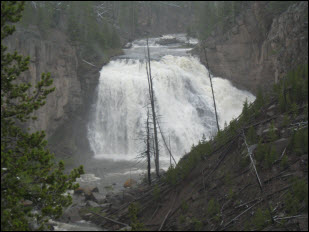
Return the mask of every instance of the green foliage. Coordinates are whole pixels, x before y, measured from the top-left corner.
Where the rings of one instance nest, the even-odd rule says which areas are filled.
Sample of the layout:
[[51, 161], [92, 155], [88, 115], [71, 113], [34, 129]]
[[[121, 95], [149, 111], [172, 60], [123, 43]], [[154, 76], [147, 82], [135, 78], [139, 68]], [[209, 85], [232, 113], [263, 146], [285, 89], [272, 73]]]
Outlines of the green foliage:
[[176, 169], [172, 166], [174, 165], [170, 166], [166, 173], [165, 177], [165, 181], [171, 185], [176, 185], [178, 177], [177, 174], [177, 169]]
[[248, 121], [249, 117], [249, 107], [247, 99], [247, 97], [243, 105], [242, 114], [242, 119], [246, 122]]
[[254, 107], [256, 111], [260, 110], [265, 103], [265, 101], [262, 89], [263, 88], [259, 87], [257, 93], [256, 99], [254, 103]]
[[220, 211], [219, 204], [213, 197], [209, 202], [208, 204], [207, 211], [207, 215], [210, 217], [217, 215], [219, 212]]
[[247, 138], [248, 145], [249, 144], [251, 145], [256, 143], [257, 141], [257, 136], [255, 130], [253, 126], [251, 126], [248, 130], [246, 138]]
[[129, 206], [128, 210], [131, 223], [130, 226], [132, 227], [132, 231], [145, 231], [144, 224], [140, 222], [139, 221], [137, 216], [140, 210], [140, 205], [137, 203], [131, 203]]
[[303, 64], [305, 65], [300, 65], [295, 69], [289, 72], [285, 77], [280, 80], [278, 84], [274, 85], [274, 93], [278, 100], [281, 112], [291, 111], [294, 117], [298, 115], [298, 106], [305, 102], [308, 102], [308, 64]]
[[205, 141], [201, 143], [196, 146], [192, 145], [192, 149], [189, 154], [185, 155], [178, 163], [176, 167], [171, 166], [167, 171], [165, 177], [165, 181], [172, 185], [176, 185], [179, 181], [183, 180], [190, 172], [201, 160], [203, 157], [209, 155], [212, 151], [212, 147], [210, 143]]
[[260, 208], [258, 208], [252, 220], [251, 219], [251, 223], [257, 230], [261, 230], [266, 227], [269, 223], [271, 217], [269, 211], [267, 210], [264, 211]]
[[294, 196], [293, 198], [293, 194], [290, 192], [288, 192], [285, 197], [285, 211], [290, 215], [296, 215], [298, 211], [300, 206], [299, 207], [299, 203], [298, 201]]
[[260, 140], [256, 149], [255, 157], [258, 162], [262, 162], [265, 158], [269, 152], [270, 150], [270, 148], [268, 144], [263, 144]]
[[192, 222], [194, 226], [194, 231], [201, 231], [202, 230], [203, 224], [201, 221], [196, 218], [192, 218]]
[[248, 167], [248, 166], [250, 163], [250, 159], [248, 155], [241, 157], [240, 162], [241, 163], [239, 163], [241, 168], [243, 168]]
[[180, 223], [182, 223], [182, 225], [185, 221], [185, 216], [184, 215], [180, 215], [179, 218]]
[[296, 130], [294, 131], [291, 139], [289, 145], [289, 150], [294, 153], [300, 156], [307, 152], [308, 155], [308, 128], [302, 128], [304, 129]]
[[181, 208], [184, 213], [186, 213], [187, 212], [189, 207], [186, 201], [182, 201], [181, 204]]
[[256, 149], [255, 158], [259, 163], [266, 166], [266, 168], [270, 168], [274, 162], [275, 161], [276, 161], [278, 157], [275, 149], [268, 144], [264, 144], [260, 141]]
[[[35, 220], [39, 226], [39, 230], [43, 230], [45, 222], [50, 218], [58, 218], [62, 212], [62, 208], [70, 205], [72, 200], [70, 195], [65, 194], [66, 190], [78, 188], [78, 184], [74, 184], [76, 178], [80, 176], [83, 172], [82, 166], [67, 175], [63, 173], [64, 169], [64, 165], [62, 161], [56, 165], [54, 161], [54, 155], [49, 152], [46, 148], [47, 143], [44, 139], [45, 135], [44, 131], [34, 133], [30, 134], [24, 131], [20, 126], [29, 119], [35, 119], [32, 113], [43, 105], [48, 94], [55, 90], [51, 88], [52, 80], [49, 74], [42, 74], [41, 80], [37, 83], [35, 87], [31, 89], [31, 84], [19, 81], [20, 74], [28, 69], [29, 57], [24, 58], [15, 52], [13, 54], [7, 53], [7, 47], [3, 45], [3, 40], [14, 32], [16, 28], [12, 24], [20, 20], [22, 11], [24, 7], [24, 2], [2, 1], [1, 4], [1, 226], [2, 230], [30, 230], [29, 221]], [[24, 201], [32, 201], [32, 206], [25, 206]]]
[[286, 114], [284, 114], [284, 116], [282, 126], [285, 127], [289, 126], [290, 124], [290, 119], [288, 115]]
[[93, 57], [97, 56], [100, 57], [112, 56], [108, 54], [121, 48], [120, 38], [114, 26], [110, 25], [105, 17], [98, 20], [98, 15], [94, 12], [95, 2], [79, 1], [71, 1], [66, 3], [62, 3], [50, 1], [46, 1], [42, 2], [26, 2], [25, 10], [23, 13], [24, 16], [20, 23], [25, 27], [32, 25], [36, 25], [43, 36], [47, 38], [52, 31], [49, 29], [56, 28], [68, 34], [71, 41], [79, 44], [81, 49], [82, 56]]
[[266, 155], [265, 159], [266, 165], [267, 168], [271, 168], [272, 164], [276, 161], [277, 157], [277, 155], [276, 151], [273, 147], [269, 150], [271, 151]]
[[198, 32], [198, 36], [200, 40], [205, 40], [210, 35], [212, 31], [218, 28], [223, 31], [227, 31], [235, 20], [235, 17], [239, 14], [242, 7], [244, 3], [235, 1], [214, 2], [209, 1], [207, 2], [197, 2], [192, 6], [196, 8], [197, 22], [196, 29]]
[[272, 142], [273, 142], [277, 140], [278, 139], [278, 135], [276, 130], [275, 129], [274, 123], [272, 120], [271, 125], [269, 129], [268, 136], [268, 137], [271, 143]]
[[285, 197], [285, 208], [286, 212], [290, 215], [296, 215], [298, 212], [300, 208], [302, 202], [305, 202], [306, 207], [308, 210], [308, 183], [303, 179], [297, 177], [293, 177], [295, 178], [292, 178], [292, 188], [289, 192]]
[[156, 202], [159, 202], [161, 197], [161, 192], [160, 188], [157, 184], [154, 186], [153, 195]]
[[280, 163], [281, 167], [284, 169], [288, 167], [288, 156], [286, 155], [284, 155]]
[[232, 188], [233, 187], [231, 187], [228, 192], [228, 198], [231, 199], [235, 198], [236, 195], [235, 194]]

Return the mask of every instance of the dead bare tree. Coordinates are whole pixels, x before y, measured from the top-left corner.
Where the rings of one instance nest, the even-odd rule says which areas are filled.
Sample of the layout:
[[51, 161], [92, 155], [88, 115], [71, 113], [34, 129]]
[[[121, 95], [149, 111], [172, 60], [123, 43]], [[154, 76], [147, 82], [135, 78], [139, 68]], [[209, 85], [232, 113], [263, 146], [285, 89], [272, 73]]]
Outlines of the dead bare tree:
[[151, 73], [150, 53], [149, 49], [148, 40], [148, 36], [146, 40], [147, 44], [147, 54], [148, 66], [146, 61], [146, 67], [148, 82], [149, 91], [150, 101], [151, 105], [153, 122], [154, 130], [154, 134], [155, 154], [154, 152], [155, 160], [155, 166], [156, 174], [158, 178], [160, 177], [159, 172], [159, 149], [157, 132], [156, 113], [155, 108], [154, 95], [152, 78]]
[[248, 146], [245, 134], [243, 129], [242, 133], [245, 144], [248, 151], [248, 154], [250, 158], [251, 164], [253, 166], [254, 170], [257, 180], [261, 193], [263, 200], [265, 200], [267, 204], [268, 210], [270, 214], [270, 216], [272, 223], [274, 223], [274, 219], [273, 218], [271, 209], [268, 200], [267, 202], [267, 198], [264, 193], [261, 181], [256, 168], [255, 163], [252, 156], [252, 151]]
[[151, 166], [150, 149], [150, 135], [149, 118], [149, 108], [147, 111], [146, 131], [147, 132], [146, 137], [146, 145], [147, 149], [146, 150], [147, 159], [148, 165], [147, 163], [148, 178], [148, 182], [150, 186], [151, 184]]
[[213, 89], [212, 78], [210, 74], [209, 66], [208, 65], [208, 61], [207, 59], [205, 46], [203, 46], [203, 48], [205, 59], [205, 63], [207, 70], [208, 68], [208, 73], [211, 85], [213, 99], [215, 112], [216, 119], [218, 132], [220, 131], [218, 120], [216, 105], [214, 93]]

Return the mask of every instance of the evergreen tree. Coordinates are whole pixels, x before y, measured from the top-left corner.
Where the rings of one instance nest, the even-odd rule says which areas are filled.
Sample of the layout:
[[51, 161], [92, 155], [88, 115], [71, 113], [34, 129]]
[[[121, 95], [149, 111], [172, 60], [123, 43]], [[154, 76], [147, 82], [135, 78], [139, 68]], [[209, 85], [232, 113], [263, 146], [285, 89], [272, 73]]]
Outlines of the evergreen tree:
[[[29, 57], [25, 58], [17, 54], [16, 50], [13, 54], [7, 52], [7, 47], [3, 45], [3, 40], [14, 32], [16, 28], [11, 24], [19, 21], [24, 7], [24, 2], [6, 1], [2, 1], [1, 4], [1, 230], [31, 230], [30, 226], [30, 222], [36, 222], [41, 230], [44, 229], [44, 223], [50, 218], [56, 218], [60, 216], [62, 212], [62, 207], [68, 206], [72, 200], [70, 196], [64, 194], [67, 190], [76, 188], [78, 185], [74, 183], [75, 179], [83, 172], [82, 166], [74, 170], [68, 175], [63, 174], [64, 166], [62, 161], [55, 165], [53, 155], [46, 148], [47, 143], [44, 139], [45, 135], [44, 131], [32, 133], [25, 132], [19, 125], [31, 118], [34, 119], [32, 113], [43, 105], [48, 94], [55, 90], [51, 88], [52, 80], [49, 74], [42, 74], [42, 78], [32, 90], [30, 83], [24, 83], [18, 79], [21, 73], [28, 69]], [[30, 206], [26, 204], [24, 202], [30, 202]]]
[[249, 118], [249, 107], [247, 99], [247, 97], [243, 105], [242, 113], [242, 117], [245, 122], [247, 122], [247, 121]]

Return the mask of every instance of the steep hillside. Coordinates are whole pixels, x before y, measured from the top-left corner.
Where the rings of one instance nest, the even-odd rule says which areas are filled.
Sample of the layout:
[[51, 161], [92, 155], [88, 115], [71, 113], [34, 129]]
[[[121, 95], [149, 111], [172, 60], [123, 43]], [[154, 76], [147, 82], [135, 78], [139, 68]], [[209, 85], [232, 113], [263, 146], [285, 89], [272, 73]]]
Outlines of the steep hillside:
[[[113, 200], [109, 208], [105, 205], [87, 208], [86, 213], [82, 213], [84, 219], [91, 220], [104, 228], [119, 229], [119, 222], [129, 224], [133, 230], [204, 230], [308, 230], [308, 64], [290, 73], [278, 84], [274, 88], [273, 95], [264, 95], [259, 91], [256, 101], [249, 105], [245, 102], [242, 114], [239, 118], [234, 120], [211, 141], [202, 141], [180, 160], [176, 167], [171, 168], [151, 187], [141, 185], [130, 193], [130, 197], [123, 201], [124, 197], [120, 193], [119, 198], [125, 204], [121, 205]], [[111, 218], [117, 221], [105, 220]]]
[[[308, 61], [308, 2], [301, 1], [291, 5], [288, 9], [278, 15], [274, 13], [278, 6], [271, 2], [250, 2], [249, 6], [235, 18], [235, 23], [231, 18], [227, 19], [225, 28], [218, 26], [205, 41], [208, 61], [210, 70], [217, 76], [223, 77], [231, 80], [237, 87], [245, 89], [255, 93], [257, 92], [257, 87], [260, 86], [266, 89], [279, 79], [286, 75], [288, 70], [294, 69], [297, 65]], [[198, 53], [202, 61], [206, 59], [204, 53], [201, 48]]]

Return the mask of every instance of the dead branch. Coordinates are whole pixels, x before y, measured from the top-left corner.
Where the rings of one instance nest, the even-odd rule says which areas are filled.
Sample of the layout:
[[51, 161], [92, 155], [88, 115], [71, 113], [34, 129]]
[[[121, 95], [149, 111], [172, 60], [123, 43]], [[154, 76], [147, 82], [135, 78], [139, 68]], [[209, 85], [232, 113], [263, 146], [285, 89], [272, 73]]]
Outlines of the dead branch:
[[[245, 144], [247, 148], [249, 157], [250, 157], [251, 163], [254, 168], [255, 174], [257, 178], [259, 186], [261, 191], [261, 196], [262, 194], [263, 199], [266, 199], [264, 195], [264, 190], [263, 192], [262, 184], [257, 171], [254, 161], [252, 157], [252, 151], [250, 150], [246, 141], [246, 137], [243, 129], [243, 136]], [[267, 205], [271, 218], [272, 223], [274, 223], [274, 221], [271, 210], [270, 209], [269, 203], [267, 200]]]
[[244, 211], [240, 214], [238, 215], [229, 222], [228, 223], [224, 225], [224, 228], [228, 226], [228, 225], [234, 221], [239, 217], [245, 213], [256, 205], [263, 201], [263, 199], [254, 204], [250, 207]]
[[111, 219], [107, 217], [103, 216], [92, 211], [89, 211], [89, 212], [102, 218], [114, 223], [124, 226], [126, 226], [126, 227], [130, 225], [114, 220], [115, 219]]
[[176, 196], [178, 195], [175, 195], [174, 201], [171, 207], [165, 217], [158, 231], [161, 231], [162, 227], [163, 229], [164, 224], [168, 217], [175, 203], [176, 199]]

